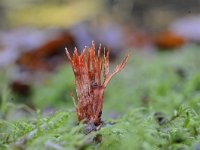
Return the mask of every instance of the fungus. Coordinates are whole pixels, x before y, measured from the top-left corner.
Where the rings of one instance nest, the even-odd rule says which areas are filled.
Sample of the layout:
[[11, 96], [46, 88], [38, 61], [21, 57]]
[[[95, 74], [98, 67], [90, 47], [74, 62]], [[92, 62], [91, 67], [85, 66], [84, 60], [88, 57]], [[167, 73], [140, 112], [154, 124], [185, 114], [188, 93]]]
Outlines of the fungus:
[[112, 73], [109, 73], [109, 56], [110, 52], [109, 48], [107, 51], [104, 47], [103, 57], [101, 58], [100, 53], [101, 55], [101, 43], [99, 46], [96, 55], [94, 41], [92, 41], [92, 45], [91, 48], [89, 48], [85, 47], [79, 56], [77, 48], [75, 48], [72, 58], [70, 54], [66, 48], [66, 53], [68, 58], [70, 62], [74, 73], [75, 79], [76, 92], [78, 100], [78, 102], [76, 102], [75, 98], [71, 92], [70, 94], [71, 96], [74, 104], [79, 122], [89, 123], [91, 122], [95, 124], [96, 125], [100, 125], [101, 123], [101, 117], [104, 98], [104, 92], [109, 82], [114, 75], [122, 70], [125, 66], [128, 60], [129, 56], [129, 54], [124, 58], [122, 62], [118, 65], [116, 67]]

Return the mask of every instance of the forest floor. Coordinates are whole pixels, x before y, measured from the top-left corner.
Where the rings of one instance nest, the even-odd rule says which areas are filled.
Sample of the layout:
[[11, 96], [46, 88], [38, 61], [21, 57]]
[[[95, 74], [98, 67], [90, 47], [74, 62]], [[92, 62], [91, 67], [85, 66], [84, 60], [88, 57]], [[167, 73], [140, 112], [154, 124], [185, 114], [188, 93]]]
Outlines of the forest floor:
[[2, 74], [0, 116], [0, 149], [21, 150], [25, 149], [30, 150], [38, 150], [42, 149], [55, 150], [62, 150], [66, 149], [71, 150], [109, 149], [113, 150], [120, 149], [145, 149], [143, 150], [159, 149], [163, 150], [170, 149], [182, 150], [193, 149], [195, 150], [200, 149], [200, 69], [200, 46], [196, 45], [188, 45], [184, 47], [170, 52], [160, 52], [149, 55], [144, 55], [132, 52], [131, 57], [123, 71], [113, 78], [105, 91], [104, 104], [102, 118], [104, 122], [98, 130], [85, 134], [86, 128], [84, 124], [78, 124], [74, 107], [68, 91], [69, 87], [74, 92], [74, 79], [71, 67], [68, 65], [61, 66], [55, 75], [51, 76], [44, 84], [34, 86], [33, 93], [30, 99], [35, 110], [29, 106], [17, 101], [15, 95], [11, 94], [8, 89], [3, 89], [4, 78]]

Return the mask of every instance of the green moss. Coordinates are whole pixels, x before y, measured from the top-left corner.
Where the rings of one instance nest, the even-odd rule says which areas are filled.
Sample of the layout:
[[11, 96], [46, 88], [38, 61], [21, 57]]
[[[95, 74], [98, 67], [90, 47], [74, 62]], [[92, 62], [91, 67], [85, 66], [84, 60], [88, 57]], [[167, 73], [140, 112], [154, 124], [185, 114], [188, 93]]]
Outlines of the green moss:
[[[199, 58], [200, 54], [199, 47], [195, 46], [191, 46], [172, 53], [160, 53], [145, 58], [138, 55], [133, 55], [125, 69], [112, 80], [105, 93], [105, 99], [103, 111], [103, 119], [106, 121], [99, 131], [93, 132], [87, 135], [83, 134], [84, 124], [77, 124], [75, 111], [69, 109], [74, 109], [68, 91], [68, 86], [74, 91], [74, 78], [70, 67], [63, 67], [52, 77], [44, 84], [39, 86], [35, 86], [34, 95], [32, 98], [33, 103], [39, 108], [50, 106], [56, 109], [61, 109], [65, 108], [65, 111], [59, 111], [50, 116], [44, 116], [38, 112], [33, 114], [28, 118], [19, 120], [17, 119], [2, 118], [0, 121], [0, 149], [20, 149], [24, 148], [29, 150], [40, 149], [68, 149], [72, 150], [81, 149], [87, 150], [96, 149], [104, 150], [105, 149], [125, 149], [129, 150], [136, 149], [152, 150], [159, 149], [163, 150], [170, 149], [198, 149], [200, 146], [200, 96], [199, 92], [200, 78], [199, 66], [200, 62]], [[9, 96], [8, 94], [4, 99], [3, 107], [0, 112], [3, 113]], [[9, 112], [10, 108], [6, 107], [6, 111], [14, 116], [16, 111]]]

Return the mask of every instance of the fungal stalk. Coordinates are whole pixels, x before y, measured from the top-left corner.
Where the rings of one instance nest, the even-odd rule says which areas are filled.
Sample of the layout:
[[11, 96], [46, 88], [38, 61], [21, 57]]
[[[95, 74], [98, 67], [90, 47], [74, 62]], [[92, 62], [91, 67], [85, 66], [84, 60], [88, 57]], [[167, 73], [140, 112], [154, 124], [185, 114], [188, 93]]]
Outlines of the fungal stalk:
[[77, 48], [75, 48], [72, 58], [70, 54], [66, 48], [66, 53], [68, 58], [70, 62], [74, 73], [75, 79], [76, 92], [78, 100], [78, 102], [76, 102], [75, 98], [71, 92], [70, 94], [71, 96], [74, 104], [79, 122], [83, 121], [81, 122], [87, 123], [91, 122], [97, 125], [101, 124], [101, 118], [104, 96], [104, 92], [109, 82], [114, 75], [122, 70], [126, 64], [128, 60], [129, 54], [124, 58], [122, 62], [118, 65], [116, 67], [112, 73], [109, 73], [109, 57], [110, 51], [109, 49], [107, 50], [104, 48], [102, 59], [100, 55], [101, 53], [101, 43], [99, 46], [96, 55], [94, 42], [93, 40], [91, 48], [89, 48], [85, 47], [79, 56]]

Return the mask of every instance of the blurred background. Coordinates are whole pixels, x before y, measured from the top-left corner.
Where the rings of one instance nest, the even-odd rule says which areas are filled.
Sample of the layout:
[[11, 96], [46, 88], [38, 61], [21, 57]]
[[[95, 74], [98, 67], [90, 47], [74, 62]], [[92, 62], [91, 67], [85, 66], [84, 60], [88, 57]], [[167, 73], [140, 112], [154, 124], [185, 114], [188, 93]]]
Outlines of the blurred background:
[[[49, 105], [53, 105], [70, 98], [67, 91], [69, 86], [74, 91], [73, 76], [65, 54], [65, 46], [72, 52], [75, 46], [81, 51], [86, 45], [91, 47], [91, 41], [94, 40], [96, 44], [102, 43], [102, 45], [111, 49], [111, 59], [115, 64], [115, 61], [129, 50], [134, 51], [134, 53], [145, 53], [145, 56], [165, 51], [172, 52], [189, 44], [200, 44], [200, 0], [169, 0], [165, 1], [157, 0], [86, 0], [0, 0], [0, 64], [1, 92], [5, 88], [15, 95], [11, 99], [16, 102], [25, 103], [32, 108], [45, 106], [48, 111]], [[55, 80], [51, 81], [50, 75], [58, 74]], [[42, 91], [42, 86], [46, 86], [46, 90]], [[59, 70], [68, 70], [63, 73]], [[54, 87], [55, 83], [59, 84]]]

